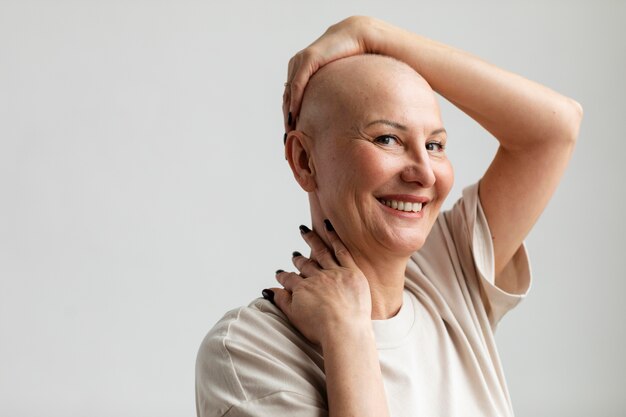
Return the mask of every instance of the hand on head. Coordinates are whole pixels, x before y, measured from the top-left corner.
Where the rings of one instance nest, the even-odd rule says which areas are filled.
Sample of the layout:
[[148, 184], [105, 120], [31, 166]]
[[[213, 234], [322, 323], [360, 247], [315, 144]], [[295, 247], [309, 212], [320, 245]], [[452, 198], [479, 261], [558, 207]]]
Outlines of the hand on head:
[[283, 97], [283, 107], [285, 131], [288, 132], [295, 128], [301, 105], [304, 91], [310, 78], [318, 69], [335, 60], [345, 57], [362, 54], [377, 52], [373, 41], [367, 36], [374, 30], [373, 25], [381, 22], [371, 18], [363, 17], [350, 17], [328, 28], [324, 34], [309, 46], [296, 54], [289, 62], [287, 80]]

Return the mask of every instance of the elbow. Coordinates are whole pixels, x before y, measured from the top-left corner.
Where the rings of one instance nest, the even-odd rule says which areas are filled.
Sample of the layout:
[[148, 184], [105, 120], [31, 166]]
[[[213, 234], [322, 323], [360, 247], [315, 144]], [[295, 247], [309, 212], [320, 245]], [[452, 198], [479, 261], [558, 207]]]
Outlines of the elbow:
[[572, 99], [570, 99], [571, 104], [578, 118], [579, 124], [582, 119], [583, 115], [583, 108], [581, 104], [576, 101]]
[[563, 136], [564, 140], [572, 145], [576, 144], [583, 116], [583, 109], [580, 103], [572, 99], [568, 98], [563, 113]]

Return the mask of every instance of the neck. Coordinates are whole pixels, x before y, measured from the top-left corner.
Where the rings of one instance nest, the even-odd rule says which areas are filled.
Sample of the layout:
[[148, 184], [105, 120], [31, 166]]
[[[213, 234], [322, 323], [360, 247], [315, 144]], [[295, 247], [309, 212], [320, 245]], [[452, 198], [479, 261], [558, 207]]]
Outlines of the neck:
[[388, 319], [396, 315], [402, 306], [403, 296], [405, 270], [407, 263], [407, 258], [401, 258], [396, 261], [390, 262], [373, 262], [369, 259], [361, 257], [356, 257], [355, 261], [369, 282], [372, 305], [372, 320], [383, 320]]
[[[382, 254], [378, 251], [375, 256], [371, 256], [361, 251], [347, 241], [342, 241], [347, 247], [359, 268], [368, 281], [370, 289], [372, 306], [372, 320], [384, 320], [392, 317], [396, 315], [402, 306], [404, 282], [405, 273], [408, 257], [389, 254]], [[331, 247], [326, 238], [323, 221], [314, 219], [313, 224], [313, 228], [329, 247]]]

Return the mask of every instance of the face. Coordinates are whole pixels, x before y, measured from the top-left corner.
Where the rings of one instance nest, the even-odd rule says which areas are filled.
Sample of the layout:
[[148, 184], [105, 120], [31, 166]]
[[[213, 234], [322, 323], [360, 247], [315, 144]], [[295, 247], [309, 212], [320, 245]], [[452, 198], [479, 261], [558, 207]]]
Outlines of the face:
[[421, 79], [406, 71], [384, 80], [384, 88], [376, 88], [379, 84], [374, 82], [361, 92], [357, 92], [341, 104], [340, 118], [336, 116], [321, 138], [315, 138], [312, 156], [315, 168], [316, 189], [313, 197], [323, 215], [331, 220], [335, 228], [348, 247], [374, 255], [382, 250], [406, 257], [422, 246], [434, 223], [453, 182], [453, 171], [445, 152], [447, 138], [441, 119], [438, 104], [430, 87]]

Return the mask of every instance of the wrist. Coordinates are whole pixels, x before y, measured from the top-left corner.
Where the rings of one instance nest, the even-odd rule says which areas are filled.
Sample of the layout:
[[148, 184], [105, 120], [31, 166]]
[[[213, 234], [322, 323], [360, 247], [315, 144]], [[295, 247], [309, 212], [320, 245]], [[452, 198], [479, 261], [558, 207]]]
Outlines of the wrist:
[[358, 28], [358, 33], [362, 33], [361, 40], [367, 53], [371, 53], [390, 56], [388, 45], [389, 39], [394, 37], [389, 33], [395, 28], [383, 21], [369, 17], [363, 17], [357, 22]]
[[375, 337], [371, 321], [369, 320], [353, 321], [349, 322], [333, 323], [325, 333], [324, 331], [324, 337], [319, 341], [323, 352], [336, 349], [337, 347], [348, 348], [352, 346], [362, 347], [370, 344], [375, 347]]
[[362, 26], [363, 37], [362, 41], [369, 52], [391, 57], [403, 62], [413, 67], [418, 73], [422, 74], [421, 62], [425, 51], [433, 46], [433, 42], [429, 39], [399, 27], [394, 26], [384, 21], [373, 18], [368, 18], [359, 22]]

